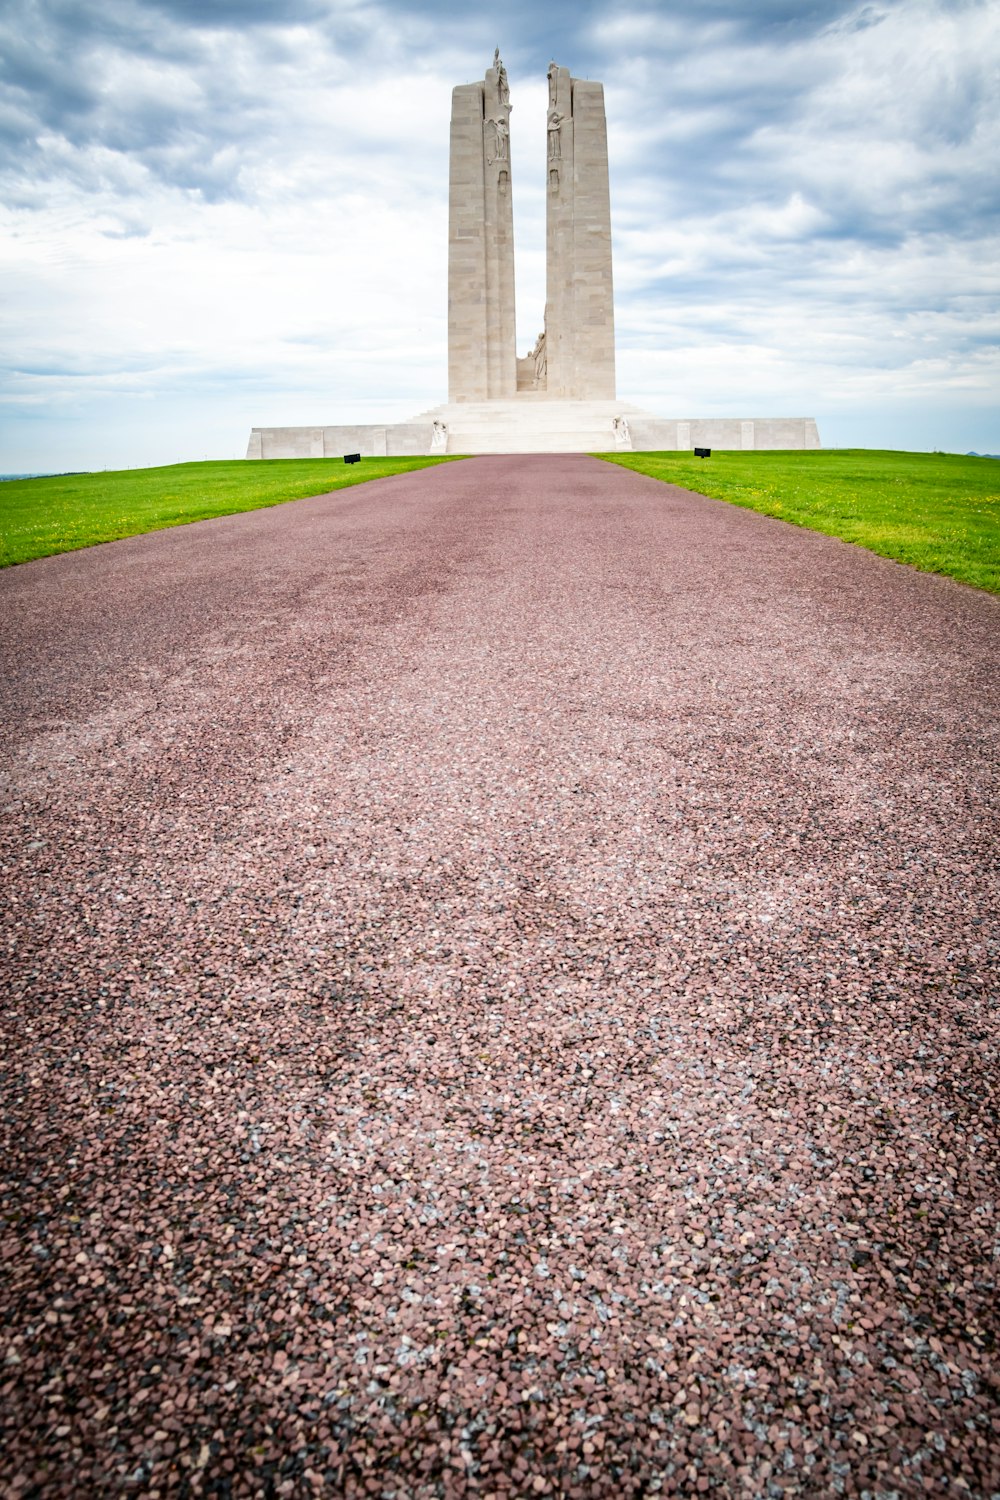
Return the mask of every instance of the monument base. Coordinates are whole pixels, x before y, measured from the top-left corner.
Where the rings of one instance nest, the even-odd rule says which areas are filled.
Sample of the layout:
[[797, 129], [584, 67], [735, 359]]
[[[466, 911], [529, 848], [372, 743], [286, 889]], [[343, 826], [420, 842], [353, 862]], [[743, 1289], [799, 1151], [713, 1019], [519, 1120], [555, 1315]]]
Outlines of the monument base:
[[510, 400], [449, 403], [420, 414], [409, 422], [382, 425], [264, 428], [253, 428], [246, 455], [248, 459], [338, 457], [353, 451], [367, 457], [447, 454], [564, 453], [631, 451], [690, 451], [696, 447], [736, 450], [815, 449], [821, 447], [816, 422], [811, 418], [736, 418], [664, 419], [624, 401], [561, 400], [526, 393]]

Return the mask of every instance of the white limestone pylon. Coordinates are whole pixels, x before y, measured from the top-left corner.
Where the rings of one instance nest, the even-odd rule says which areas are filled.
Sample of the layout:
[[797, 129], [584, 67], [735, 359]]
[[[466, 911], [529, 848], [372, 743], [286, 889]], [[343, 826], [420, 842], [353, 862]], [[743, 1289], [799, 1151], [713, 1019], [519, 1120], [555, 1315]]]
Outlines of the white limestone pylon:
[[603, 84], [572, 78], [569, 71], [553, 62], [548, 69], [549, 102], [547, 120], [547, 297], [545, 319], [545, 393], [551, 398], [614, 399], [616, 393], [611, 231], [607, 136]]
[[459, 86], [453, 89], [450, 148], [448, 311], [450, 401], [511, 398], [516, 392], [514, 256], [510, 148], [510, 98], [506, 70], [497, 52], [483, 82]]

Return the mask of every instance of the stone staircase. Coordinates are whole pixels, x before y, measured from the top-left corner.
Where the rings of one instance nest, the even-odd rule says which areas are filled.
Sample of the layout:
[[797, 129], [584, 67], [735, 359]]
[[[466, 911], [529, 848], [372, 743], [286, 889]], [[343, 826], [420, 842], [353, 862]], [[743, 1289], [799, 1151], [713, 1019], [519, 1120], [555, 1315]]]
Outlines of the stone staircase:
[[442, 422], [448, 430], [446, 452], [473, 455], [488, 454], [602, 452], [615, 451], [617, 445], [613, 422], [616, 417], [646, 416], [640, 407], [613, 400], [561, 400], [526, 392], [511, 400], [451, 403], [420, 414], [416, 422]]

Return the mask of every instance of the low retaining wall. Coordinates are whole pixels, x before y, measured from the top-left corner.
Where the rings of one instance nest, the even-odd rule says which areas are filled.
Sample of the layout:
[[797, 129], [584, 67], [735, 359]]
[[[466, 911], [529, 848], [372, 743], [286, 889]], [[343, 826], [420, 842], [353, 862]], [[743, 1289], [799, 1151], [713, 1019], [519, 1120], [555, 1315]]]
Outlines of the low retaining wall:
[[[364, 457], [428, 455], [433, 452], [464, 451], [460, 435], [444, 449], [432, 447], [434, 432], [433, 422], [415, 421], [394, 424], [310, 427], [252, 428], [246, 456], [250, 459], [305, 458], [330, 458], [358, 452]], [[813, 418], [728, 419], [720, 418], [678, 420], [642, 415], [629, 411], [628, 420], [632, 451], [690, 451], [695, 447], [735, 450], [815, 449], [820, 447], [817, 425]], [[537, 421], [538, 407], [526, 414], [525, 447], [518, 447], [516, 437], [510, 437], [511, 451], [534, 451], [528, 434], [531, 417]], [[613, 447], [609, 426], [607, 449]]]
[[358, 452], [364, 457], [405, 456], [421, 456], [430, 453], [433, 436], [433, 423], [406, 422], [398, 424], [309, 427], [252, 428], [246, 455], [247, 459], [296, 458], [330, 458]]
[[731, 450], [817, 449], [821, 446], [816, 421], [811, 418], [732, 419], [716, 418], [682, 420], [637, 417], [629, 417], [632, 451], [690, 451], [697, 447]]

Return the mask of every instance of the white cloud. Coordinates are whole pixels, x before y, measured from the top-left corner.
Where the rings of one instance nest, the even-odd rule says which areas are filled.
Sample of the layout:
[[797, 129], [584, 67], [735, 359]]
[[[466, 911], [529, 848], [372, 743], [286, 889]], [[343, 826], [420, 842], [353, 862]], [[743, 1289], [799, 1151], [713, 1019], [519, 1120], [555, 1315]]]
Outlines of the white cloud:
[[7, 91], [0, 110], [8, 167], [0, 178], [0, 265], [5, 289], [2, 469], [155, 461], [241, 453], [251, 424], [406, 416], [445, 397], [448, 118], [452, 85], [481, 76], [498, 41], [511, 71], [519, 348], [534, 340], [544, 307], [544, 72], [550, 55], [607, 84], [621, 393], [662, 412], [815, 413], [829, 442], [872, 429], [872, 404], [884, 403], [889, 443], [947, 447], [927, 415], [947, 408], [951, 445], [1000, 449], [992, 408], [998, 389], [995, 164], [1000, 148], [995, 74], [1000, 38], [993, 0], [888, 0], [879, 7], [831, 3], [821, 21], [783, 0], [764, 0], [752, 10], [717, 0], [690, 7], [513, 6], [505, 18], [419, 3], [220, 5], [207, 14], [181, 1], [58, 11], [51, 0], [32, 7], [33, 31], [13, 12]]

